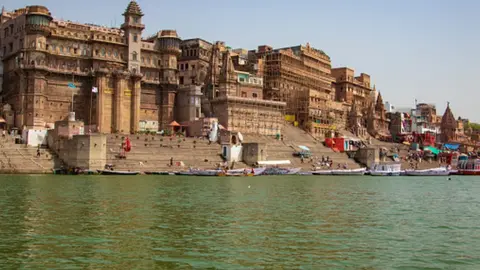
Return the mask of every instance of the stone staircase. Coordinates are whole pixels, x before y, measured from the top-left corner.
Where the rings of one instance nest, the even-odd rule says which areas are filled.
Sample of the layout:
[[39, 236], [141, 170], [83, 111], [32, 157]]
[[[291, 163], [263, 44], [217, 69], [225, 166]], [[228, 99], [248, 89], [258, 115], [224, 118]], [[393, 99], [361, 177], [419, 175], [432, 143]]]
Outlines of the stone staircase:
[[301, 163], [301, 159], [293, 156], [293, 153], [300, 150], [298, 146], [302, 145], [310, 148], [313, 156], [321, 159], [322, 156], [328, 157], [333, 160], [333, 165], [335, 169], [338, 164], [347, 164], [348, 168], [352, 169], [361, 167], [354, 160], [349, 158], [346, 153], [338, 153], [329, 148], [324, 146], [322, 142], [315, 139], [311, 135], [300, 129], [289, 124], [285, 124], [282, 131], [283, 137], [283, 141], [270, 136], [263, 136], [247, 134], [243, 134], [245, 142], [252, 142], [267, 143], [267, 160], [290, 160], [293, 164], [290, 166], [300, 167], [304, 170], [311, 170], [312, 164], [308, 160], [304, 160], [304, 163]]
[[[203, 138], [166, 137], [159, 135], [133, 135], [129, 136], [132, 146], [131, 151], [126, 154], [126, 159], [119, 159], [118, 156], [120, 154], [122, 141], [124, 141], [122, 135], [116, 135], [112, 134], [107, 136], [107, 164], [113, 164], [117, 170], [144, 171], [176, 171], [185, 170], [191, 167], [205, 169], [213, 169], [223, 160], [221, 156], [221, 146], [217, 143], [209, 144], [208, 140]], [[174, 165], [178, 162], [183, 162], [186, 166], [180, 167], [175, 165], [171, 168], [169, 160], [173, 157]], [[244, 164], [235, 164], [236, 168], [246, 167]]]
[[10, 137], [6, 138], [0, 138], [0, 173], [20, 173], [33, 174], [52, 173], [52, 169], [60, 166], [60, 162], [54, 153], [48, 149], [40, 149], [41, 156], [37, 158], [37, 147], [32, 147], [22, 144], [15, 144], [14, 139]]

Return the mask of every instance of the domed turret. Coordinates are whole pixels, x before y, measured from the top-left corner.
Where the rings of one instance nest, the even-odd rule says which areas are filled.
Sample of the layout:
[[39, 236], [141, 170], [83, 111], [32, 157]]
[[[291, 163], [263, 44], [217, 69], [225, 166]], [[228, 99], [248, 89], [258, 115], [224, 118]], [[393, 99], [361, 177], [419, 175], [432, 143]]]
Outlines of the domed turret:
[[27, 23], [26, 24], [26, 30], [28, 34], [38, 33], [46, 35], [50, 34], [50, 23], [52, 19], [51, 14], [47, 8], [43, 6], [29, 6], [26, 10]]

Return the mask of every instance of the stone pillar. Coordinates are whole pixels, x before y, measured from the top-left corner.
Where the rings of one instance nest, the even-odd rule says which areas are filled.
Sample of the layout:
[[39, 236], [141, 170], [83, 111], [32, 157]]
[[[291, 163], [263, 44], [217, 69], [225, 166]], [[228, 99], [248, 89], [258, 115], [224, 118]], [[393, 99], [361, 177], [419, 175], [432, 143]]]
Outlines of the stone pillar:
[[128, 132], [130, 130], [125, 130], [122, 126], [122, 103], [124, 96], [124, 90], [127, 82], [126, 81], [126, 75], [124, 74], [116, 74], [115, 89], [114, 88], [113, 110], [113, 115], [114, 131], [122, 133]]
[[141, 96], [141, 77], [135, 76], [133, 78], [132, 100], [131, 113], [131, 122], [132, 120], [131, 127], [132, 131], [135, 132], [139, 131], [140, 112]]
[[103, 125], [103, 117], [105, 112], [104, 111], [105, 109], [103, 103], [104, 105], [104, 98], [105, 94], [104, 92], [106, 89], [106, 79], [105, 74], [101, 73], [98, 73], [95, 78], [96, 86], [98, 90], [96, 101], [95, 122], [98, 128], [98, 132], [101, 133], [106, 133], [110, 131], [111, 130], [106, 130], [106, 129]]

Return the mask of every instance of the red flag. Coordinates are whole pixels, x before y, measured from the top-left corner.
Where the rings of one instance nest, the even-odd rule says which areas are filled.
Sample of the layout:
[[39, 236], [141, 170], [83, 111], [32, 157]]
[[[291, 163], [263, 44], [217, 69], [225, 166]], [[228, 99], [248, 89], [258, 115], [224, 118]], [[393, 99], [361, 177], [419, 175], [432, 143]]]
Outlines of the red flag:
[[130, 152], [131, 148], [131, 143], [129, 138], [127, 136], [124, 148], [125, 152]]

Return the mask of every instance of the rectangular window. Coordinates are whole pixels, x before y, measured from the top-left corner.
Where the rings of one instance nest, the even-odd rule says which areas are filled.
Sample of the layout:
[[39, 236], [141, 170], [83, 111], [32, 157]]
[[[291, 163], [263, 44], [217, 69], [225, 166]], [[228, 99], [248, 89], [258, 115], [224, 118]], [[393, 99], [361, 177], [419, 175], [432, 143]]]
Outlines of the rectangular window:
[[13, 43], [11, 43], [13, 42], [9, 43], [9, 51], [12, 52], [13, 52]]
[[186, 63], [185, 66], [185, 70], [188, 70], [188, 63]]
[[19, 47], [20, 49], [23, 48], [23, 39], [19, 39]]
[[185, 77], [181, 76], [179, 78], [179, 84], [182, 85], [184, 84], [184, 78]]
[[136, 42], [138, 42], [138, 35], [135, 34], [133, 37], [133, 41]]

